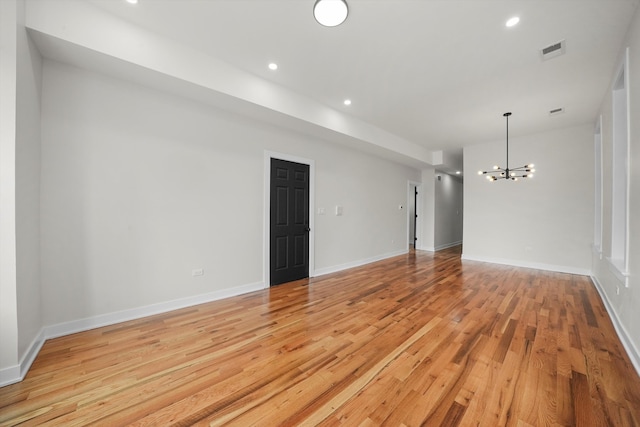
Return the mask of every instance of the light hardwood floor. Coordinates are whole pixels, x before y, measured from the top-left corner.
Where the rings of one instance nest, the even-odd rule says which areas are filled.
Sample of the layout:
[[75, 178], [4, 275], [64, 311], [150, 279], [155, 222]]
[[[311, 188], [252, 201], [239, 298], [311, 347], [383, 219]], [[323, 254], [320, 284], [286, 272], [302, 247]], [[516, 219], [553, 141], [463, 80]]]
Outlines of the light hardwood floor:
[[597, 292], [588, 277], [473, 262], [460, 262], [460, 247], [435, 253], [417, 252], [319, 278], [294, 282], [267, 290], [47, 341], [23, 383], [0, 388], [0, 425], [223, 425], [263, 425], [518, 426], [640, 426], [640, 381], [618, 339]]

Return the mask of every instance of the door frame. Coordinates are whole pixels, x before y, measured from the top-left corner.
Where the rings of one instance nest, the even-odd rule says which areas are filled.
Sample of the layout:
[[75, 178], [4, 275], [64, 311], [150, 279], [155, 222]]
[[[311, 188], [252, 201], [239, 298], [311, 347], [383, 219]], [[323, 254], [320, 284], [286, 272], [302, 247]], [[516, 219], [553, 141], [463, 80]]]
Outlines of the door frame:
[[264, 200], [263, 211], [264, 215], [263, 234], [263, 289], [270, 288], [270, 199], [271, 177], [271, 159], [273, 158], [308, 165], [309, 169], [309, 248], [308, 252], [309, 260], [309, 277], [315, 277], [315, 271], [314, 253], [315, 243], [315, 160], [304, 158], [284, 153], [264, 150]]
[[[418, 216], [418, 220], [416, 221], [414, 233], [420, 245], [416, 245], [413, 249], [418, 249], [418, 246], [422, 247], [421, 243], [422, 237], [422, 229], [421, 220], [423, 215], [422, 208], [422, 183], [420, 182], [408, 180], [407, 185], [407, 207], [414, 203], [415, 200], [415, 212]], [[410, 240], [409, 236], [410, 226], [410, 221], [415, 220], [409, 216], [412, 209], [408, 208], [406, 216], [407, 217], [406, 232], [406, 246], [407, 252], [410, 248]], [[412, 184], [417, 189], [418, 193], [417, 200], [415, 198], [414, 192], [412, 191]]]

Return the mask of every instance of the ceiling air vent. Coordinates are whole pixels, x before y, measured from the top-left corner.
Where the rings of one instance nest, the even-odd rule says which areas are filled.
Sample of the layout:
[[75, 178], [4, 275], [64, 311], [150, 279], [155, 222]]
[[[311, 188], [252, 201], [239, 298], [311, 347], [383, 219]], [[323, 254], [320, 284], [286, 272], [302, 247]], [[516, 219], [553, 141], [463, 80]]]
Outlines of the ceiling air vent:
[[551, 116], [555, 116], [563, 113], [564, 112], [564, 108], [557, 108], [549, 111], [549, 115]]
[[561, 55], [565, 53], [565, 40], [563, 40], [548, 46], [541, 49], [541, 56], [543, 60], [547, 60]]

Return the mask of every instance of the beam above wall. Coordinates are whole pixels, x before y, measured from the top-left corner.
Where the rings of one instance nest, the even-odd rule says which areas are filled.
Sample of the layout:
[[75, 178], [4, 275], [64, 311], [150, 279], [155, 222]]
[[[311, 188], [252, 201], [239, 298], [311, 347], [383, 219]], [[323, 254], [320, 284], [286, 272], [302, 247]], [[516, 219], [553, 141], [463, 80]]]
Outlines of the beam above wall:
[[110, 15], [87, 3], [62, 0], [54, 2], [28, 1], [26, 26], [43, 56], [52, 59], [138, 83], [212, 105], [216, 107], [337, 143], [344, 144], [420, 169], [432, 163], [432, 153], [421, 146], [354, 117], [328, 107], [312, 99], [238, 69], [192, 48], [149, 32]]

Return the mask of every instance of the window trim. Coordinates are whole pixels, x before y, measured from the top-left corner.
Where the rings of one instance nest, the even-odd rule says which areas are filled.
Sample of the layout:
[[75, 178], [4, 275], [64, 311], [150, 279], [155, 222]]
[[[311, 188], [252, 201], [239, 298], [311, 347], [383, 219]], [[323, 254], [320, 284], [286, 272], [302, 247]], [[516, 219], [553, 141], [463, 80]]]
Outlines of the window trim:
[[[629, 258], [630, 180], [630, 96], [629, 73], [629, 47], [624, 50], [622, 61], [615, 75], [612, 86], [612, 146], [613, 150], [612, 163], [612, 187], [611, 244], [610, 255], [607, 259], [610, 269], [618, 279], [627, 287], [629, 286]], [[624, 108], [624, 123], [623, 128], [627, 138], [616, 138], [620, 128], [616, 120], [616, 112], [620, 107], [621, 101]], [[623, 179], [624, 193], [616, 192], [621, 177]], [[624, 217], [622, 223], [623, 228], [619, 229], [620, 225], [615, 222], [620, 215], [621, 210]], [[622, 166], [624, 171], [622, 175], [616, 174]], [[623, 88], [616, 88], [621, 81]], [[620, 96], [625, 97], [620, 101]], [[624, 157], [620, 158], [620, 152]]]
[[603, 256], [603, 250], [602, 246], [603, 240], [603, 206], [604, 202], [603, 197], [604, 190], [603, 181], [603, 176], [604, 172], [603, 167], [602, 127], [602, 115], [599, 115], [595, 125], [594, 138], [594, 166], [595, 170], [594, 195], [595, 200], [594, 207], [594, 239], [593, 246], [594, 252], [601, 260]]

